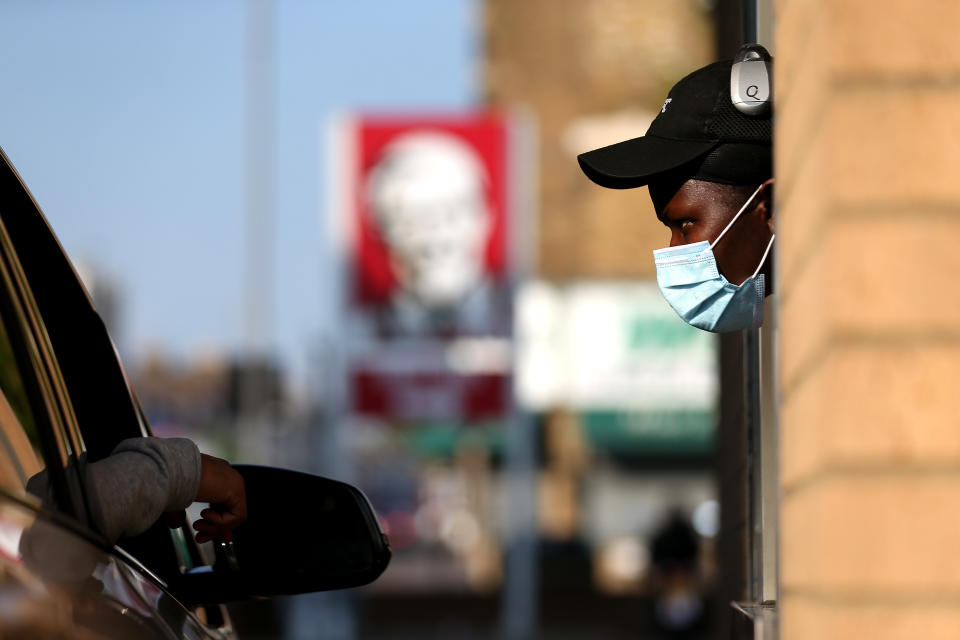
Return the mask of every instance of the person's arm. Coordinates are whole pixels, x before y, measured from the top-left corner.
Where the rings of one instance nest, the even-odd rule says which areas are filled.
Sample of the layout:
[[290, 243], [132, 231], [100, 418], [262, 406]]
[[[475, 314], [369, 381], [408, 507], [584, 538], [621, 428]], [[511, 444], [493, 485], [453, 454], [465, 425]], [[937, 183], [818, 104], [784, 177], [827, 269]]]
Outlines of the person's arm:
[[84, 475], [91, 514], [96, 526], [112, 544], [122, 537], [138, 535], [150, 527], [164, 512], [183, 509], [192, 502], [200, 482], [201, 470], [200, 452], [192, 441], [182, 438], [131, 438], [120, 442], [110, 455], [103, 459], [86, 465]]
[[122, 537], [136, 535], [146, 530], [166, 512], [180, 512], [195, 501], [210, 502], [212, 507], [204, 510], [194, 527], [200, 532], [196, 537], [200, 543], [215, 537], [230, 539], [231, 531], [247, 517], [242, 476], [224, 460], [201, 454], [193, 442], [183, 438], [151, 438], [129, 438], [121, 442], [108, 457], [86, 466], [85, 475], [92, 516], [99, 530], [113, 543]]

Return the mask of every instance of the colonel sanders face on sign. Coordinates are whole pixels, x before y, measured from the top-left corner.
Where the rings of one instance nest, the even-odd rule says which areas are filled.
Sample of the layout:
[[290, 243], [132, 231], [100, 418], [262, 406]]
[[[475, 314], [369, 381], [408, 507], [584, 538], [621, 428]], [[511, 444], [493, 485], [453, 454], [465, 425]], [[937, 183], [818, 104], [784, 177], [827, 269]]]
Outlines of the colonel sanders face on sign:
[[473, 148], [453, 135], [435, 132], [418, 132], [400, 136], [385, 149], [380, 160], [370, 173], [366, 186], [366, 192], [374, 219], [388, 248], [393, 271], [401, 287], [428, 307], [450, 307], [459, 303], [483, 278], [485, 270], [485, 252], [491, 225], [486, 193], [487, 176], [485, 168]]

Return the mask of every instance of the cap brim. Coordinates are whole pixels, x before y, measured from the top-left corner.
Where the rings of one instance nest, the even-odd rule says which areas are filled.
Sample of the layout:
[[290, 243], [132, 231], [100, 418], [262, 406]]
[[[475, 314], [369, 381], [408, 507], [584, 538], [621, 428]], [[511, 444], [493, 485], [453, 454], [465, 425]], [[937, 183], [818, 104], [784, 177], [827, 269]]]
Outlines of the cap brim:
[[647, 135], [590, 151], [578, 156], [578, 161], [583, 171], [590, 180], [603, 187], [615, 189], [626, 189], [647, 185], [656, 175], [669, 171], [689, 162], [713, 149], [721, 141], [717, 140], [698, 140], [694, 141], [669, 139]]

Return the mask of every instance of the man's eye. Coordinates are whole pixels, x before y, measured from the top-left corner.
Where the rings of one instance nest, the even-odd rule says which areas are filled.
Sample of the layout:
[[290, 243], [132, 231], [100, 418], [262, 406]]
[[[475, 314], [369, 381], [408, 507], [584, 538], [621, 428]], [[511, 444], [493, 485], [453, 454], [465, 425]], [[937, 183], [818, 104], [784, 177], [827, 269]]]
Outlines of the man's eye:
[[690, 229], [693, 225], [693, 221], [691, 220], [684, 220], [680, 221], [679, 226], [682, 231], [686, 231]]

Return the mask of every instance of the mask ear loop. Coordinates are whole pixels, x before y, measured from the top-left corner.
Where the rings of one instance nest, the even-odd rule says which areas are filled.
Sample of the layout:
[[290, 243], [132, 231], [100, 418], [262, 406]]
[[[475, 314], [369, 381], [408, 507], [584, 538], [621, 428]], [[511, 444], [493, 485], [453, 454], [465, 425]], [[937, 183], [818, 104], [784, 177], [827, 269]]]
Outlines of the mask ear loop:
[[710, 245], [711, 251], [714, 247], [733, 225], [741, 215], [752, 202], [763, 186], [763, 184], [757, 187], [757, 188], [727, 225], [718, 236]]
[[775, 234], [772, 234], [770, 240], [758, 266], [755, 271], [751, 277], [756, 278], [766, 260], [774, 242]]

